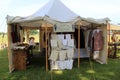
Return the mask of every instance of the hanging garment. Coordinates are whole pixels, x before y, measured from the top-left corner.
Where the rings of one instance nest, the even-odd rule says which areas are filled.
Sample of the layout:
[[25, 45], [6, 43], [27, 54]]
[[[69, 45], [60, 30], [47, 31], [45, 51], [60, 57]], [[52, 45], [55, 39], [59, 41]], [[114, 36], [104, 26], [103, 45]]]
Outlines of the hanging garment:
[[61, 60], [62, 61], [66, 59], [66, 50], [60, 50], [59, 53], [59, 60]]
[[72, 48], [70, 49], [68, 49], [67, 52], [67, 57], [69, 60], [74, 58], [74, 49]]
[[92, 40], [93, 36], [92, 38], [93, 31], [91, 30], [89, 34], [88, 42], [88, 46], [91, 50], [92, 46]]
[[80, 48], [85, 48], [85, 41], [84, 30], [82, 29], [80, 29]]
[[103, 36], [103, 32], [99, 30], [96, 30], [94, 33], [94, 51], [101, 51], [103, 49], [104, 41]]
[[58, 58], [58, 53], [59, 55], [58, 51], [54, 50], [53, 51], [52, 49], [51, 54], [49, 58], [49, 60], [51, 60], [56, 61]]

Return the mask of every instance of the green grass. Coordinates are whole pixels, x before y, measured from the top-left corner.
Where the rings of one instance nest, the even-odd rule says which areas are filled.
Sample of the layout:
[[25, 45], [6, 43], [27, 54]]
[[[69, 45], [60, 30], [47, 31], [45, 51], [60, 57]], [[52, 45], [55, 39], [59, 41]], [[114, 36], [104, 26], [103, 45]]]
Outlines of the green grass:
[[[93, 69], [95, 70], [93, 70], [90, 68], [89, 59], [81, 59], [80, 67], [78, 70], [77, 66], [77, 62], [75, 59], [74, 64], [74, 66], [72, 70], [64, 70], [50, 71], [50, 69], [47, 73], [45, 70], [45, 59], [43, 58], [34, 58], [32, 59], [32, 63], [26, 70], [22, 71], [14, 71], [13, 73], [9, 73], [8, 68], [7, 50], [8, 49], [5, 49], [0, 51], [0, 80], [119, 80], [120, 76], [120, 60], [119, 58], [115, 59], [110, 59], [108, 60], [108, 64], [100, 64], [94, 61], [92, 61]], [[120, 54], [119, 52], [118, 54]]]
[[0, 45], [2, 43], [6, 43], [7, 45], [7, 35], [4, 35], [4, 38], [2, 37], [3, 35], [0, 35]]

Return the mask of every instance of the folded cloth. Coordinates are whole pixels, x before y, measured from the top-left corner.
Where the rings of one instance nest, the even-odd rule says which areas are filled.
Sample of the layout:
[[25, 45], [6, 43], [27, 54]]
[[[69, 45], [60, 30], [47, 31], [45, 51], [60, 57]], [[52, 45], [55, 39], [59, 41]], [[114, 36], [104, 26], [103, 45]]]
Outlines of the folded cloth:
[[66, 50], [62, 50], [60, 51], [59, 52], [59, 60], [63, 60], [62, 61], [66, 59]]
[[56, 61], [58, 58], [58, 51], [54, 50], [53, 49], [49, 58], [49, 60], [51, 60]]
[[75, 49], [71, 48], [67, 50], [67, 58], [69, 59], [73, 59], [74, 57], [74, 50]]

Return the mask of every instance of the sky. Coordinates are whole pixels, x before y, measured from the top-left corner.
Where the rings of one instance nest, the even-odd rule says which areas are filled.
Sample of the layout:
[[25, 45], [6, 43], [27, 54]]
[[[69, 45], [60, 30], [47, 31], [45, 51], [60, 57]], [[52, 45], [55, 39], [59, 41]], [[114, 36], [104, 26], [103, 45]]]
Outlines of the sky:
[[[120, 0], [61, 0], [64, 4], [74, 12], [80, 16], [85, 18], [89, 17], [97, 19], [108, 17], [109, 19], [110, 17], [111, 23], [116, 24], [120, 23]], [[50, 0], [3, 0], [1, 1], [0, 2], [0, 32], [5, 32], [7, 31], [6, 18], [7, 15], [14, 16], [21, 16], [23, 17], [28, 16], [33, 14], [44, 5]]]

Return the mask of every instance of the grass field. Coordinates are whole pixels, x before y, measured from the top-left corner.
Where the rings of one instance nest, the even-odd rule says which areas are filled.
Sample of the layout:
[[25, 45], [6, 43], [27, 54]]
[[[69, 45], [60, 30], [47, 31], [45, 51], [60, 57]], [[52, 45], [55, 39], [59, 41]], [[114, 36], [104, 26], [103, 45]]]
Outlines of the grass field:
[[[119, 80], [120, 78], [120, 60], [119, 58], [115, 59], [108, 59], [108, 64], [100, 64], [92, 60], [91, 63], [92, 61], [93, 71], [91, 68], [89, 61], [89, 59], [81, 59], [80, 63], [80, 67], [78, 70], [77, 66], [77, 62], [75, 59], [74, 62], [73, 69], [71, 70], [64, 70], [50, 71], [50, 69], [47, 73], [45, 70], [45, 59], [40, 57], [33, 57], [32, 62], [33, 63], [29, 66], [28, 66], [26, 70], [22, 71], [14, 71], [13, 73], [9, 73], [8, 65], [8, 61], [7, 50], [6, 48], [2, 50], [0, 50], [0, 80]], [[2, 36], [0, 34], [0, 44], [3, 41], [6, 42], [7, 42], [7, 37], [5, 34], [4, 40], [3, 40], [2, 40]], [[34, 35], [35, 39], [35, 42], [38, 42], [39, 40], [38, 35]], [[120, 52], [118, 52], [117, 55], [120, 56]]]
[[0, 80], [119, 80], [120, 76], [120, 59], [108, 59], [108, 64], [100, 64], [94, 61], [92, 61], [93, 69], [95, 70], [92, 70], [90, 66], [89, 59], [81, 59], [81, 62], [79, 70], [77, 67], [77, 63], [76, 59], [74, 62], [74, 66], [72, 70], [66, 70], [50, 71], [50, 69], [47, 73], [45, 70], [45, 60], [44, 58], [36, 57], [38, 58], [34, 58], [32, 59], [32, 63], [28, 68], [27, 66], [27, 70], [21, 71], [14, 71], [14, 72], [10, 74], [8, 70], [8, 64], [7, 53], [7, 49], [5, 49], [0, 51]]

